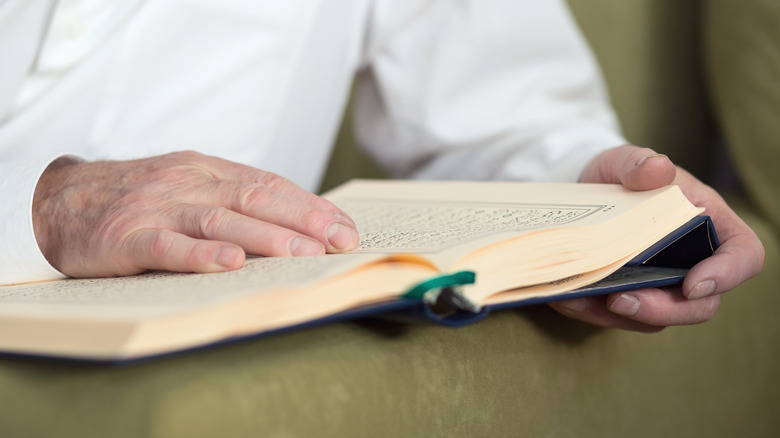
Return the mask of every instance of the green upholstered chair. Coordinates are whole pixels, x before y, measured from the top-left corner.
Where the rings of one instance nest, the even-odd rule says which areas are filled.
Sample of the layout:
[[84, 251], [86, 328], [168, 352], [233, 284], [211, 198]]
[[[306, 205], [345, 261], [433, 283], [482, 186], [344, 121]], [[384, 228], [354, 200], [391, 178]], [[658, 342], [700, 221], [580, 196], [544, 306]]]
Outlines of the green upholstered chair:
[[[775, 171], [780, 151], [780, 31], [780, 4], [775, 0], [625, 0], [569, 0], [573, 10], [601, 63], [627, 136], [634, 143], [657, 148], [705, 179], [720, 181], [726, 191], [722, 157], [733, 157], [736, 177], [728, 187], [730, 201], [761, 236], [767, 251], [764, 273], [726, 295], [714, 320], [697, 326], [670, 328], [652, 335], [597, 328], [562, 317], [544, 306], [497, 312], [475, 325], [457, 329], [367, 321], [334, 324], [266, 337], [129, 366], [107, 366], [0, 357], [0, 437], [72, 436], [77, 437], [515, 436], [729, 436], [776, 436], [780, 423], [780, 322], [774, 313], [780, 306], [779, 173]], [[344, 131], [326, 187], [351, 176], [375, 176], [366, 158], [356, 155]]]

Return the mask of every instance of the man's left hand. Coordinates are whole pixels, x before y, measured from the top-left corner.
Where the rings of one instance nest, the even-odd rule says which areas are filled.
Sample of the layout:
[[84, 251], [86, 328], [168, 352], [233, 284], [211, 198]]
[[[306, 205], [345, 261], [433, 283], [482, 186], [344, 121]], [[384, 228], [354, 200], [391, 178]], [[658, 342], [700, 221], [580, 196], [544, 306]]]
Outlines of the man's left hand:
[[764, 262], [764, 248], [756, 235], [745, 222], [736, 215], [717, 192], [671, 162], [668, 158], [649, 149], [626, 145], [609, 150], [594, 158], [581, 175], [580, 182], [621, 184], [632, 190], [648, 190], [676, 183], [692, 203], [706, 209], [705, 213], [711, 217], [721, 243], [715, 254], [699, 263], [690, 270], [680, 288], [645, 289], [612, 294], [605, 297], [588, 297], [557, 302], [549, 305], [564, 315], [598, 325], [647, 332], [659, 331], [666, 326], [692, 324], [708, 321], [715, 314], [720, 302], [720, 295], [760, 272]]

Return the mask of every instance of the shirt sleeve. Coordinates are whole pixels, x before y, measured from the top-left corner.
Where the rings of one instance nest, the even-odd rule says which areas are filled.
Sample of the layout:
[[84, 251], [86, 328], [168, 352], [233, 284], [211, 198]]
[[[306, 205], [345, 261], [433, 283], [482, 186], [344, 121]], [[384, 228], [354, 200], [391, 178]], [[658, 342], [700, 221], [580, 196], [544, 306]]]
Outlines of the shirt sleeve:
[[59, 279], [65, 277], [48, 263], [40, 250], [35, 237], [32, 220], [32, 207], [34, 191], [38, 180], [45, 169], [56, 157], [49, 159], [9, 162], [0, 162], [0, 200], [0, 270], [0, 285]]
[[564, 2], [548, 0], [465, 0], [442, 2], [415, 2], [379, 1], [374, 9], [366, 48], [365, 67], [357, 79], [354, 111], [356, 138], [365, 149], [397, 178], [554, 181], [576, 181], [586, 164], [600, 152], [625, 143], [607, 96], [600, 72], [593, 56]]

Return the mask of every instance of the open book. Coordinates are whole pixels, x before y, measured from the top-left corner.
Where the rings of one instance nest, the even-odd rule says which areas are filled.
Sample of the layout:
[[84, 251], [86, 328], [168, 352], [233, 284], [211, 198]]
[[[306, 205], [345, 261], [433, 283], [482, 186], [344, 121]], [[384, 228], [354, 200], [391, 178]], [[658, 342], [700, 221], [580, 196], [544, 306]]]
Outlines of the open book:
[[708, 219], [675, 186], [647, 192], [632, 192], [614, 185], [469, 182], [352, 181], [325, 195], [354, 218], [362, 237], [358, 249], [346, 254], [298, 258], [249, 258], [242, 270], [212, 274], [181, 274], [153, 272], [131, 277], [102, 279], [74, 279], [0, 287], [0, 352], [106, 360], [123, 360], [175, 351], [316, 322], [395, 312], [425, 315], [440, 322], [456, 324], [483, 317], [492, 309], [640, 287], [678, 284], [689, 267], [712, 253], [718, 244]]

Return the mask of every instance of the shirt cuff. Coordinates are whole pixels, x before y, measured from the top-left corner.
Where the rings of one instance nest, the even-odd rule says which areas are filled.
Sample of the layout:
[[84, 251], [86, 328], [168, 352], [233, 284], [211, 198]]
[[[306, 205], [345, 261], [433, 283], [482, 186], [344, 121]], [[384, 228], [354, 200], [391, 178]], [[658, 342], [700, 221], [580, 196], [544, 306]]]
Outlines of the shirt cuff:
[[34, 192], [38, 181], [44, 170], [55, 160], [64, 155], [59, 155], [49, 159], [4, 162], [0, 163], [0, 201], [0, 261], [0, 285], [23, 283], [60, 279], [66, 276], [50, 265], [42, 253], [35, 237], [32, 218], [32, 208]]

